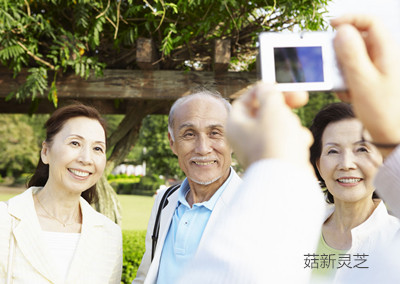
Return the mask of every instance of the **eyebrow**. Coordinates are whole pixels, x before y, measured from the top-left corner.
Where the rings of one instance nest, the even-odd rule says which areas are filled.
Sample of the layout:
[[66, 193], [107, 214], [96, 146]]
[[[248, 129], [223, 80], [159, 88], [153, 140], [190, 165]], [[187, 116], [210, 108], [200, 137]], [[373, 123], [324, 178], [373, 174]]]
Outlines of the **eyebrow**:
[[194, 127], [194, 125], [190, 123], [185, 123], [181, 125], [180, 125], [178, 130], [180, 130], [184, 128], [189, 128]]
[[[185, 123], [181, 125], [180, 125], [178, 130], [180, 130], [184, 128], [195, 128], [194, 124], [190, 123]], [[212, 124], [205, 127], [208, 129], [220, 128], [224, 128], [224, 125], [220, 124]]]
[[[352, 145], [363, 144], [371, 144], [367, 141], [363, 140], [358, 140], [360, 141], [357, 141], [351, 144], [354, 144]], [[324, 146], [341, 146], [337, 143], [331, 142], [324, 144]]]
[[[76, 134], [72, 134], [67, 137], [68, 138], [76, 137], [82, 140], [86, 140], [83, 136]], [[106, 145], [106, 143], [102, 141], [95, 141], [95, 143]]]

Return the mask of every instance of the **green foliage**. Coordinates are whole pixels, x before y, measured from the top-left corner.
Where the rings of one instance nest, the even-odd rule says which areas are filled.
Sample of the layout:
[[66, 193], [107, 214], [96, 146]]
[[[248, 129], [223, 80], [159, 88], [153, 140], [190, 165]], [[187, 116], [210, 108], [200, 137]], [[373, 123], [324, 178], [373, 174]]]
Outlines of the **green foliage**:
[[[247, 54], [254, 58], [258, 33], [262, 31], [278, 31], [292, 28], [297, 25], [302, 29], [316, 30], [325, 28], [326, 24], [323, 17], [328, 0], [260, 0], [244, 1], [208, 0], [158, 0], [138, 2], [131, 0], [124, 1], [94, 0], [41, 0], [35, 1], [16, 0], [12, 1], [0, 1], [0, 63], [14, 71], [15, 76], [22, 72], [27, 76], [20, 88], [9, 96], [21, 100], [28, 98], [36, 99], [46, 95], [57, 106], [57, 78], [64, 73], [73, 73], [85, 79], [91, 74], [100, 75], [107, 64], [109, 68], [136, 68], [131, 58], [136, 40], [140, 37], [153, 38], [159, 54], [161, 69], [186, 69], [201, 66], [211, 69], [212, 40], [216, 38], [230, 38], [232, 45], [232, 63]], [[199, 64], [186, 64], [193, 61]], [[253, 68], [252, 64], [244, 69]], [[27, 67], [27, 73], [22, 69]]]
[[142, 157], [142, 159], [146, 162], [147, 172], [163, 175], [168, 178], [176, 176], [181, 178], [183, 177], [183, 173], [179, 167], [177, 158], [170, 149], [168, 137], [168, 115], [149, 115], [143, 120], [142, 127], [140, 131], [138, 144], [142, 145], [146, 150]]
[[40, 146], [45, 137], [45, 131], [43, 127], [44, 123], [47, 119], [49, 115], [32, 115], [32, 116], [17, 114], [19, 115], [12, 115], [0, 114], [0, 151], [1, 155], [0, 166], [0, 173], [9, 177], [14, 176], [16, 179], [22, 173], [32, 173], [38, 161]]
[[[58, 72], [74, 71], [78, 75], [87, 79], [91, 70], [97, 75], [101, 75], [105, 64], [98, 61], [97, 55], [91, 54], [86, 55], [90, 48], [95, 49], [100, 43], [100, 35], [103, 30], [103, 26], [106, 21], [105, 16], [97, 18], [93, 16], [97, 9], [103, 9], [103, 4], [96, 1], [89, 1], [77, 4], [75, 0], [71, 1], [28, 1], [16, 0], [14, 1], [2, 1], [0, 5], [0, 60], [1, 64], [7, 66], [13, 70], [16, 76], [25, 67], [29, 68], [25, 83], [21, 85], [19, 89], [9, 95], [8, 99], [14, 97], [19, 100], [23, 100], [29, 97], [33, 99], [44, 96], [47, 91], [49, 99], [57, 106], [57, 100], [56, 77]], [[49, 79], [49, 70], [52, 74]]]
[[145, 251], [145, 241], [146, 231], [123, 231], [123, 270], [121, 282], [126, 283], [131, 283], [135, 277], [143, 255]]
[[30, 173], [23, 173], [15, 179], [13, 184], [16, 185], [18, 185], [25, 186], [30, 178], [31, 178], [32, 174]]
[[[139, 139], [125, 159], [125, 163], [141, 164], [144, 160], [146, 163], [146, 168], [148, 173], [155, 176], [164, 175], [166, 178], [173, 177], [183, 178], [183, 173], [180, 168], [176, 157], [171, 150], [169, 145], [167, 128], [168, 124], [168, 115], [148, 115], [143, 121], [139, 135]], [[122, 119], [123, 115], [107, 115], [105, 116], [108, 126], [107, 132], [112, 132], [117, 128], [118, 124]], [[151, 183], [151, 191], [155, 191], [159, 185], [164, 183], [164, 181], [160, 181], [155, 178], [154, 182], [145, 184], [145, 188], [148, 188]], [[126, 187], [122, 190], [128, 194], [132, 194]]]
[[23, 172], [31, 172], [37, 164], [38, 158], [39, 148], [37, 144], [37, 139], [31, 126], [27, 122], [26, 116], [22, 115], [0, 115], [0, 151], [1, 155], [0, 164], [0, 171], [9, 176], [17, 175], [17, 176]]
[[127, 176], [126, 174], [122, 174], [114, 175], [111, 174], [107, 176], [107, 180], [110, 182], [119, 183], [136, 183], [140, 182], [141, 178], [140, 176]]
[[28, 71], [29, 75], [28, 75], [25, 83], [20, 86], [18, 90], [12, 93], [7, 96], [6, 101], [14, 97], [19, 100], [24, 99], [27, 93], [31, 93], [32, 100], [34, 100], [38, 95], [43, 96], [44, 92], [47, 88], [47, 69], [42, 67], [37, 68], [30, 68]]
[[123, 120], [124, 116], [125, 115], [105, 115], [103, 116], [107, 123], [107, 133], [111, 133], [115, 131], [117, 128], [120, 122]]
[[309, 100], [308, 104], [299, 109], [295, 110], [295, 111], [299, 116], [303, 125], [303, 126], [308, 127], [307, 128], [311, 126], [313, 118], [314, 118], [316, 114], [321, 108], [330, 103], [337, 102], [340, 100], [332, 93], [326, 92], [313, 92], [315, 93], [310, 93]]
[[109, 181], [112, 186], [118, 194], [133, 194], [138, 195], [153, 196], [156, 191], [161, 185], [165, 184], [165, 179], [160, 179], [157, 175], [153, 174], [153, 175], [144, 176], [140, 178], [134, 179], [136, 180], [130, 179], [114, 179]]

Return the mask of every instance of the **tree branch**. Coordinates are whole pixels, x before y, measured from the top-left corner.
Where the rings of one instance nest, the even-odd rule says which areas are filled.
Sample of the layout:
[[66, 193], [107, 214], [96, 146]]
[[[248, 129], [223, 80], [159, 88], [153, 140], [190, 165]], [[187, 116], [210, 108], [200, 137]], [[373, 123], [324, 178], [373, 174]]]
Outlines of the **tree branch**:
[[17, 44], [21, 46], [27, 53], [29, 55], [34, 59], [39, 62], [47, 66], [53, 70], [55, 69], [55, 66], [51, 64], [40, 58], [34, 54], [30, 51], [29, 51], [27, 47], [23, 45], [20, 41], [17, 41]]
[[116, 24], [114, 36], [114, 41], [117, 37], [119, 27], [120, 13], [120, 6], [122, 1], [120, 1], [122, 0], [118, 1], [117, 8], [117, 22]]
[[28, 16], [31, 16], [31, 12], [29, 4], [27, 0], [24, 0], [25, 3], [27, 7], [27, 12]]
[[144, 1], [149, 7], [152, 11], [154, 13], [156, 13], [156, 10], [147, 2], [149, 1], [144, 0]]
[[103, 16], [104, 14], [105, 16], [105, 14], [108, 10], [110, 6], [110, 0], [108, 0], [107, 6], [106, 6], [105, 10], [98, 15], [96, 16], [96, 20], [97, 19]]

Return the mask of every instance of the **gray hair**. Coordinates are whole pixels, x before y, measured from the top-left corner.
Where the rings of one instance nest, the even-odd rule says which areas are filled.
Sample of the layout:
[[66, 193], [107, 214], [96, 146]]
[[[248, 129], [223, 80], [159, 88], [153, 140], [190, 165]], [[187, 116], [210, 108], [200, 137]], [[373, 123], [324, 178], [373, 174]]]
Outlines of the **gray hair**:
[[215, 91], [206, 90], [202, 90], [180, 98], [175, 101], [171, 107], [169, 114], [168, 121], [168, 131], [171, 137], [172, 141], [175, 141], [174, 132], [173, 134], [174, 115], [177, 108], [184, 103], [194, 98], [199, 97], [210, 97], [215, 99], [221, 102], [225, 107], [227, 111], [227, 113], [229, 113], [232, 107], [229, 101], [223, 97], [222, 96], [219, 92]]

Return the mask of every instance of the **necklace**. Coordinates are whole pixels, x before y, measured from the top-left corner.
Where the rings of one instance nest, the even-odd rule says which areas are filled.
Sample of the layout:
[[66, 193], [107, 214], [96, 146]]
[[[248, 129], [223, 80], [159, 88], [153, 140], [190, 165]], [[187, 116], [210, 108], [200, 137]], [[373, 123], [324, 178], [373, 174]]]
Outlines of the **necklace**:
[[[49, 212], [42, 204], [37, 196], [38, 195], [33, 195], [37, 198], [36, 199], [41, 207], [46, 213], [48, 216], [57, 221], [61, 224], [62, 224], [64, 228], [67, 226], [73, 225], [79, 223], [77, 222], [69, 223], [65, 223], [63, 222], [59, 219], [50, 213]], [[77, 214], [73, 217], [75, 218]]]

